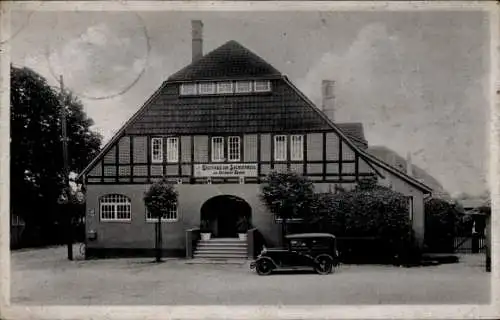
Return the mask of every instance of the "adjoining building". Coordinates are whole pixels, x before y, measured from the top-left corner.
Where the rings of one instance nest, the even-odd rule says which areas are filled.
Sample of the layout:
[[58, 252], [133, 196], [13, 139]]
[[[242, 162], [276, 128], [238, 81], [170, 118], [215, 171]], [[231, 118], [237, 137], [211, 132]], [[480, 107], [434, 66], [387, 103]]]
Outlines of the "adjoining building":
[[277, 244], [281, 238], [279, 226], [259, 198], [261, 180], [273, 170], [280, 171], [292, 170], [311, 178], [317, 191], [326, 191], [337, 185], [350, 190], [362, 177], [377, 176], [380, 182], [408, 196], [411, 219], [418, 243], [422, 245], [424, 230], [424, 197], [432, 192], [428, 186], [366, 152], [366, 142], [358, 124], [336, 124], [295, 87], [287, 77], [257, 55], [235, 41], [229, 41], [204, 56], [202, 50], [202, 21], [192, 21], [192, 63], [169, 77], [107, 144], [79, 176], [86, 188], [86, 209], [87, 255], [94, 256], [144, 253], [154, 247], [154, 220], [148, 215], [143, 200], [143, 195], [153, 181], [164, 178], [174, 182], [179, 193], [178, 203], [163, 219], [163, 246], [167, 255], [186, 256], [186, 230], [200, 226], [202, 216], [209, 217], [212, 238], [237, 238], [236, 222], [244, 214], [270, 245]]

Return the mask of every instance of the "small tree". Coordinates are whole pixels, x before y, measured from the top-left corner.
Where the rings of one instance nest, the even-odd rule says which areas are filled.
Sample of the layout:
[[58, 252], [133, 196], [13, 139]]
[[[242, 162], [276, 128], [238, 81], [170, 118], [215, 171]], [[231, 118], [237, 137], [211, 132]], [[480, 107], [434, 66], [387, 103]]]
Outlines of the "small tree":
[[173, 185], [162, 179], [161, 181], [153, 183], [144, 196], [144, 203], [149, 213], [156, 219], [155, 230], [155, 240], [156, 262], [161, 262], [162, 254], [162, 240], [161, 221], [162, 217], [166, 216], [171, 207], [177, 204], [177, 200], [178, 194]]
[[307, 178], [292, 172], [271, 172], [267, 177], [266, 181], [261, 188], [261, 199], [270, 211], [276, 216], [281, 219], [283, 241], [286, 234], [286, 225], [288, 220], [292, 218], [304, 218], [308, 211], [314, 196], [314, 186]]
[[425, 243], [428, 249], [432, 251], [453, 251], [453, 240], [457, 231], [462, 232], [472, 230], [472, 225], [473, 221], [459, 212], [455, 204], [452, 202], [441, 199], [431, 198], [425, 202]]

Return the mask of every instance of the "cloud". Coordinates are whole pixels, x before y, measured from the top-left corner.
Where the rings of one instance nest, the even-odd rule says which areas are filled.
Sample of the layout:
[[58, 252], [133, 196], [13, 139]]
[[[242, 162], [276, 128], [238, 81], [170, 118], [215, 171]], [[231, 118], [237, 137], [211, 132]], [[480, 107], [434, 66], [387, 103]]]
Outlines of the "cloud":
[[89, 26], [84, 32], [67, 40], [52, 43], [51, 49], [48, 58], [53, 74], [62, 74], [68, 87], [81, 96], [93, 98], [99, 98], [119, 93], [132, 83], [138, 76], [145, 66], [147, 52], [144, 37], [136, 36], [130, 39], [130, 35], [117, 28], [103, 23]]
[[[466, 78], [458, 73], [452, 84], [443, 82], [431, 67], [433, 62], [431, 56], [427, 58], [425, 66], [415, 58], [414, 48], [409, 42], [390, 33], [383, 24], [369, 24], [362, 28], [346, 51], [339, 53], [327, 52], [310, 68], [305, 76], [297, 82], [298, 87], [319, 106], [321, 102], [321, 80], [326, 79], [335, 81], [335, 122], [362, 122], [370, 145], [384, 145], [403, 155], [412, 151], [414, 162], [442, 182], [445, 187], [453, 193], [459, 185], [463, 190], [482, 190], [485, 178], [483, 158], [476, 155], [485, 155], [483, 148], [484, 132], [471, 132], [470, 127], [480, 128], [485, 119], [481, 117], [481, 112], [473, 111], [474, 100], [481, 85], [480, 82], [463, 85], [458, 78]], [[465, 92], [465, 97], [458, 102], [449, 99], [450, 91], [457, 97]], [[461, 92], [460, 85], [468, 88]], [[459, 165], [450, 166], [451, 162]]]

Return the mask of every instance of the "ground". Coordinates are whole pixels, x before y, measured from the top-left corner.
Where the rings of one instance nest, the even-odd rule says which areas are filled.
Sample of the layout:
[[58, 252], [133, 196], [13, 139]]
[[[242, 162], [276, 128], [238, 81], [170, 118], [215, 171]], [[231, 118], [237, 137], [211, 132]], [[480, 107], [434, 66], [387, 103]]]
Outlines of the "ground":
[[12, 269], [11, 300], [13, 304], [80, 305], [139, 305], [225, 304], [234, 305], [267, 304], [461, 304], [469, 303], [476, 304], [489, 303], [490, 283], [490, 273], [484, 272], [484, 255], [462, 256], [461, 263], [428, 267], [408, 268], [373, 265], [343, 265], [337, 273], [325, 276], [309, 273], [283, 273], [266, 276], [259, 276], [249, 269], [248, 264], [217, 265], [197, 264], [188, 264], [182, 259], [168, 260], [161, 264], [152, 263], [153, 259], [143, 258], [137, 259], [83, 260], [69, 261], [65, 259], [66, 247], [51, 248], [17, 251], [12, 253], [11, 263]]

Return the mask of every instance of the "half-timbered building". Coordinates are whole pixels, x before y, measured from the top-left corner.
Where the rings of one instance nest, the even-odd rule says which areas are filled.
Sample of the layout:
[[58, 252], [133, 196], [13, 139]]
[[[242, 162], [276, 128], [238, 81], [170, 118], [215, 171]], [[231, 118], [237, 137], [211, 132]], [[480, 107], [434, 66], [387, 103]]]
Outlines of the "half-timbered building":
[[201, 22], [193, 21], [193, 62], [169, 77], [107, 144], [100, 153], [79, 176], [86, 188], [86, 212], [87, 252], [89, 256], [123, 252], [135, 253], [154, 248], [154, 221], [148, 214], [143, 201], [143, 194], [154, 180], [165, 178], [174, 182], [179, 193], [178, 203], [163, 219], [163, 245], [168, 255], [184, 256], [190, 240], [186, 241], [187, 230], [198, 227], [203, 215], [209, 217], [213, 239], [237, 237], [236, 222], [239, 216], [247, 215], [253, 225], [270, 245], [275, 244], [280, 240], [280, 227], [259, 198], [261, 180], [273, 170], [282, 171], [293, 170], [314, 180], [316, 190], [329, 191], [337, 184], [348, 190], [361, 178], [374, 175], [383, 183], [408, 196], [413, 228], [420, 244], [423, 238], [424, 226], [423, 198], [432, 191], [429, 187], [365, 152], [367, 144], [359, 124], [335, 124], [300, 91], [287, 77], [264, 60], [237, 42], [229, 41], [206, 55], [202, 54]]

